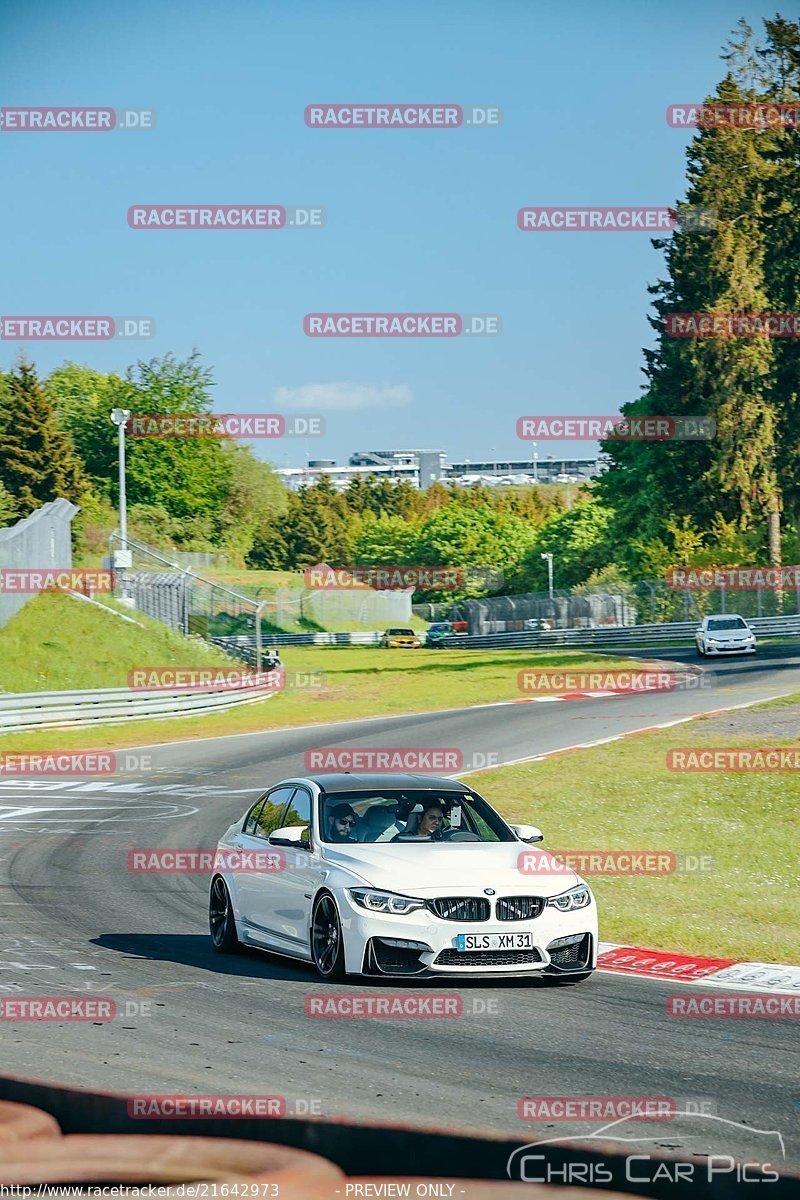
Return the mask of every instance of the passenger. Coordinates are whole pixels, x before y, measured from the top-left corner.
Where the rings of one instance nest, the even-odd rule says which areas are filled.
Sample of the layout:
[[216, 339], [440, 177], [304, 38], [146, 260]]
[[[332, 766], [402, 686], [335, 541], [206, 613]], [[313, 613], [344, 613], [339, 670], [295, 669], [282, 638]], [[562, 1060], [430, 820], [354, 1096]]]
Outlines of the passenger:
[[336, 843], [357, 842], [355, 831], [358, 818], [352, 807], [346, 803], [341, 803], [334, 806], [328, 814], [328, 823], [329, 841]]
[[431, 836], [441, 831], [444, 824], [444, 814], [442, 809], [436, 802], [426, 805], [419, 821], [416, 832], [417, 836]]

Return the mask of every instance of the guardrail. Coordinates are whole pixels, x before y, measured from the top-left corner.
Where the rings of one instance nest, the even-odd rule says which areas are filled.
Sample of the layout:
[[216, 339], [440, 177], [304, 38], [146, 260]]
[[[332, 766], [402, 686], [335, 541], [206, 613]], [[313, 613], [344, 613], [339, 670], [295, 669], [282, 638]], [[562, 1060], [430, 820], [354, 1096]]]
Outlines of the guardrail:
[[[317, 645], [378, 645], [382, 636], [380, 631], [358, 632], [325, 632], [290, 634], [276, 634], [265, 632], [262, 639], [265, 647], [288, 645], [304, 646]], [[237, 651], [250, 646], [255, 646], [255, 635], [231, 635], [211, 638], [212, 642], [229, 653], [242, 657]]]
[[250, 688], [228, 686], [193, 690], [187, 693], [185, 688], [172, 690], [119, 688], [115, 689], [5, 694], [0, 694], [0, 732], [48, 728], [155, 718], [168, 719], [217, 711], [267, 698], [276, 693], [274, 687], [264, 685]]
[[[695, 633], [699, 626], [699, 621], [581, 629], [560, 629], [548, 631], [527, 631], [446, 637], [443, 641], [444, 648], [540, 648], [565, 646], [609, 648], [677, 642], [693, 642]], [[782, 617], [752, 618], [749, 623], [759, 637], [774, 637], [800, 634], [800, 614]]]

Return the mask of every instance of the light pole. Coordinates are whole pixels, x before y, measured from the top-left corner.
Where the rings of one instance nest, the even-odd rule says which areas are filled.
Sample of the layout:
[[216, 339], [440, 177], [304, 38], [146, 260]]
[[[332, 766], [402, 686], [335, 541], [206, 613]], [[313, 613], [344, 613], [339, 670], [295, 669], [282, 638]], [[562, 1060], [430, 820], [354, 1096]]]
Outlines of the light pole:
[[126, 493], [125, 448], [125, 426], [131, 415], [130, 410], [116, 408], [111, 411], [110, 418], [118, 429], [119, 506], [120, 534], [120, 550], [116, 551], [114, 567], [126, 568], [131, 566], [131, 554], [127, 546], [127, 516]]
[[538, 443], [534, 441], [531, 443], [532, 451], [533, 475], [533, 480], [534, 484], [538, 484]]
[[542, 552], [540, 557], [547, 560], [548, 572], [548, 587], [549, 599], [552, 605], [554, 599], [553, 588], [553, 552]]

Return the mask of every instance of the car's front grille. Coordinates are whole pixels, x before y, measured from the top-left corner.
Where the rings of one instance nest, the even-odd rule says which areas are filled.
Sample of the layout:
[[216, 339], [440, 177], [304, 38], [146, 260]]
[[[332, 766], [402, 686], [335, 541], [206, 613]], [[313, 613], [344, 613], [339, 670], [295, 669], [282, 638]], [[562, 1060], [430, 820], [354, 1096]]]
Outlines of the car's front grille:
[[526, 966], [543, 961], [540, 952], [536, 949], [515, 952], [486, 950], [461, 952], [453, 949], [445, 949], [436, 957], [434, 965], [445, 966]]
[[499, 921], [506, 921], [526, 920], [538, 917], [544, 909], [545, 903], [544, 898], [535, 896], [517, 896], [515, 897], [506, 897], [498, 899], [496, 903], [496, 916]]
[[489, 920], [490, 908], [489, 901], [482, 897], [438, 897], [427, 902], [427, 906], [439, 919], [467, 922], [477, 922]]

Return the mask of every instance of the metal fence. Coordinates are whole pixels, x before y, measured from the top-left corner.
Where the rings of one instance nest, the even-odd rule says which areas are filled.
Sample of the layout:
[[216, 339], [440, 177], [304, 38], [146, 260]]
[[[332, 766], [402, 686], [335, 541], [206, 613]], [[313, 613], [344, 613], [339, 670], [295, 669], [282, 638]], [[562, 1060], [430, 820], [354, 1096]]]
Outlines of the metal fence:
[[[222, 646], [224, 640], [244, 638], [253, 643], [257, 658], [259, 646], [294, 639], [293, 644], [329, 644], [324, 627], [353, 624], [373, 625], [379, 631], [393, 624], [408, 624], [411, 614], [411, 592], [377, 591], [367, 588], [329, 589], [281, 588], [268, 592], [262, 587], [235, 589], [183, 566], [176, 557], [128, 537], [125, 543], [132, 556], [132, 568], [115, 572], [115, 587], [120, 598], [147, 615], [184, 634], [196, 635]], [[121, 541], [118, 532], [111, 536], [111, 556]], [[365, 641], [373, 640], [373, 634], [366, 634]]]
[[[701, 620], [708, 613], [738, 613], [749, 619], [800, 613], [800, 589], [780, 592], [773, 589], [745, 590], [718, 589], [706, 591], [676, 590], [657, 580], [644, 580], [615, 589], [595, 589], [583, 587], [571, 591], [559, 590], [511, 596], [495, 596], [435, 607], [452, 610], [428, 619], [467, 619], [470, 635], [525, 631], [548, 623], [554, 629], [590, 629]], [[427, 616], [419, 610], [430, 606], [415, 606], [415, 612]]]
[[[493, 632], [481, 635], [447, 636], [442, 643], [446, 649], [509, 649], [522, 648], [537, 649], [566, 646], [606, 648], [628, 648], [645, 645], [692, 645], [698, 625], [696, 619], [688, 622], [667, 622], [616, 627], [554, 629], [550, 631], [525, 631]], [[800, 635], [800, 614], [748, 619], [758, 638]]]
[[[69, 568], [72, 564], [71, 523], [79, 508], [68, 500], [60, 498], [44, 505], [12, 526], [0, 530], [0, 568]], [[34, 596], [30, 593], [12, 593], [0, 588], [0, 628]]]

